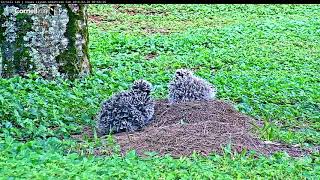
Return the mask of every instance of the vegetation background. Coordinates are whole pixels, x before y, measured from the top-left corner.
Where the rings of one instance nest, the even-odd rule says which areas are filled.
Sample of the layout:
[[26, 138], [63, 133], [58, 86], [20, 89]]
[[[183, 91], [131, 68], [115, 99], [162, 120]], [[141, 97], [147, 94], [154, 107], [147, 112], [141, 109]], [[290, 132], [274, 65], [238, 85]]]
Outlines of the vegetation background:
[[[84, 138], [83, 142], [70, 138], [70, 134], [81, 133], [83, 126], [94, 125], [93, 117], [99, 109], [101, 102], [120, 90], [127, 89], [134, 79], [144, 78], [155, 85], [154, 98], [165, 98], [167, 94], [167, 84], [173, 72], [178, 68], [189, 68], [194, 70], [196, 74], [208, 80], [218, 88], [217, 98], [234, 102], [238, 110], [264, 122], [264, 126], [257, 130], [262, 139], [300, 145], [306, 147], [315, 147], [320, 145], [320, 18], [320, 5], [168, 5], [89, 5], [90, 56], [94, 74], [85, 79], [73, 81], [58, 79], [54, 81], [45, 80], [31, 74], [27, 80], [19, 77], [0, 80], [0, 179], [26, 178], [31, 179], [82, 179], [115, 177], [113, 178], [146, 179], [198, 179], [215, 178], [222, 179], [245, 178], [318, 179], [320, 175], [320, 153], [301, 158], [292, 158], [281, 152], [269, 157], [251, 155], [235, 154], [227, 146], [223, 155], [213, 154], [208, 157], [193, 156], [174, 159], [170, 156], [160, 157], [153, 153], [146, 159], [138, 158], [133, 151], [123, 158], [118, 153], [119, 148], [110, 136], [105, 142], [97, 138]], [[96, 148], [104, 149], [107, 156], [98, 157], [93, 155]]]

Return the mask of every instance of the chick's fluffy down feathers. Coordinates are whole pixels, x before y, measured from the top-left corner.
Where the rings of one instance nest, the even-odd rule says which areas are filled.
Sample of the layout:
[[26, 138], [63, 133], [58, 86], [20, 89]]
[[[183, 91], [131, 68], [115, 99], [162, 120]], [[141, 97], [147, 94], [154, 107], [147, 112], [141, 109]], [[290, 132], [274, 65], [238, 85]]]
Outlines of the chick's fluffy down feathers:
[[111, 133], [116, 133], [126, 131], [130, 132], [139, 130], [152, 121], [154, 112], [154, 102], [150, 95], [152, 87], [150, 83], [144, 80], [138, 80], [140, 81], [135, 81], [131, 89], [127, 91], [119, 93], [115, 95], [108, 100], [103, 103], [100, 112], [97, 117], [97, 127], [99, 135], [103, 135]]
[[193, 75], [192, 71], [184, 69], [178, 69], [175, 74], [174, 78], [169, 84], [169, 102], [172, 103], [177, 103], [191, 101], [204, 101], [212, 99], [214, 99], [216, 94], [216, 90], [210, 83], [203, 79], [195, 76], [196, 75]]

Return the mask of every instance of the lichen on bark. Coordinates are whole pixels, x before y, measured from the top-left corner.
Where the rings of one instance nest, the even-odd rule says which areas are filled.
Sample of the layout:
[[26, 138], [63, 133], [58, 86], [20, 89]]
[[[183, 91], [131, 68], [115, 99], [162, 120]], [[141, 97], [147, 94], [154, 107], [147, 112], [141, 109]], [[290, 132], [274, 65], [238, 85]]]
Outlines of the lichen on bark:
[[17, 37], [17, 29], [16, 16], [15, 9], [18, 7], [12, 6], [5, 6], [5, 7], [2, 11], [3, 18], [2, 19], [1, 27], [3, 27], [2, 32], [3, 38], [1, 42], [3, 44], [2, 49], [2, 53], [5, 57], [2, 61], [3, 64], [2, 69], [3, 72], [7, 72], [8, 75], [13, 74], [14, 66], [14, 54], [16, 50], [14, 47], [16, 43], [15, 42], [15, 41]]
[[60, 67], [60, 71], [65, 73], [69, 75], [69, 78], [73, 79], [77, 76], [85, 76], [91, 72], [91, 68], [89, 63], [88, 50], [88, 44], [89, 40], [88, 36], [87, 17], [87, 10], [86, 6], [78, 5], [78, 8], [74, 9], [74, 6], [65, 6], [68, 10], [69, 21], [66, 33], [66, 35], [69, 39], [68, 50], [62, 53], [56, 58], [59, 63], [64, 63], [65, 65]]
[[[47, 14], [44, 15], [40, 14], [36, 14], [32, 16], [33, 23], [32, 26], [33, 31], [28, 32], [24, 37], [25, 42], [25, 46], [30, 48], [30, 55], [32, 59], [36, 66], [36, 71], [43, 76], [50, 78], [60, 76], [58, 69], [60, 65], [64, 65], [56, 63], [56, 57], [60, 54], [65, 51], [68, 44], [68, 39], [64, 36], [69, 18], [67, 14], [67, 10], [62, 8], [60, 4], [55, 7], [55, 11], [53, 15]], [[42, 9], [44, 8], [49, 9], [49, 5], [29, 5], [28, 8], [37, 8]]]
[[2, 8], [0, 8], [0, 22], [1, 22], [0, 25], [0, 46], [1, 44], [0, 49], [0, 78], [2, 77], [3, 61], [3, 55], [2, 51], [3, 47], [2, 44], [4, 43], [2, 43], [4, 39], [3, 33], [5, 29], [6, 28], [2, 27], [2, 22], [4, 22], [3, 17], [2, 18], [1, 14], [3, 14], [4, 9]]
[[[62, 5], [58, 4], [54, 5], [44, 4], [14, 5], [6, 5], [4, 4], [0, 6], [0, 21], [1, 25], [0, 30], [0, 77], [10, 77], [14, 75], [23, 75], [30, 72], [36, 72], [46, 78], [53, 78], [59, 76], [73, 79], [91, 73], [87, 48], [88, 48], [88, 35], [86, 13], [85, 5]], [[33, 13], [20, 13], [15, 9], [30, 10], [38, 10], [36, 11], [28, 11]], [[49, 13], [52, 6], [54, 10], [53, 14]]]

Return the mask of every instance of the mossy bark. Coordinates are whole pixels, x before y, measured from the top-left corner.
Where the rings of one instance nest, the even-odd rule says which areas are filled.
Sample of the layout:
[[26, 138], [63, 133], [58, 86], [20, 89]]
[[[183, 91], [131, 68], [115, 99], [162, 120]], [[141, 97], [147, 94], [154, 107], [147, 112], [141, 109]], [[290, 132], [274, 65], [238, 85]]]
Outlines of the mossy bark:
[[[0, 4], [0, 78], [5, 78], [17, 75], [25, 75], [32, 72], [36, 72], [46, 78], [52, 78], [60, 76], [72, 79], [85, 76], [91, 72], [91, 68], [89, 63], [88, 46], [87, 10], [86, 5], [72, 4], [74, 5], [24, 5]], [[25, 10], [33, 10], [37, 9], [37, 11], [26, 11]]]

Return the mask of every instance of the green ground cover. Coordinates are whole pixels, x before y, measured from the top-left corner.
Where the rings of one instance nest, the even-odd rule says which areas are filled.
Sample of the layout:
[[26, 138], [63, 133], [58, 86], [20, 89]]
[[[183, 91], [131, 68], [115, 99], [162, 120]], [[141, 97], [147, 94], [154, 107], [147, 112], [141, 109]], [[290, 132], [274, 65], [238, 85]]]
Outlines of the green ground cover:
[[70, 138], [70, 134], [80, 132], [83, 125], [94, 125], [92, 118], [99, 109], [100, 103], [114, 93], [127, 88], [135, 79], [145, 78], [155, 86], [154, 98], [163, 98], [167, 97], [167, 84], [176, 68], [191, 68], [198, 75], [208, 80], [218, 88], [217, 98], [233, 102], [240, 111], [264, 122], [264, 127], [257, 130], [262, 139], [312, 147], [320, 145], [320, 6], [316, 5], [89, 5], [90, 56], [94, 73], [88, 78], [72, 82], [60, 79], [53, 81], [43, 80], [32, 74], [28, 80], [20, 78], [0, 79], [0, 178], [20, 177], [41, 179], [58, 178], [95, 178], [112, 177], [137, 179], [140, 175], [148, 179], [174, 179], [178, 177], [185, 179], [200, 179], [214, 177], [225, 179], [238, 178], [257, 178], [261, 177], [292, 179], [318, 179], [320, 170], [319, 153], [303, 158], [291, 158], [283, 154], [277, 154], [271, 157], [257, 157], [231, 154], [227, 147], [224, 155], [213, 155], [209, 157], [197, 157], [174, 159], [168, 156], [141, 159], [132, 153], [122, 159], [116, 154], [105, 157], [94, 157], [90, 149], [100, 146], [112, 147], [114, 143], [104, 144], [95, 138], [78, 144]]

